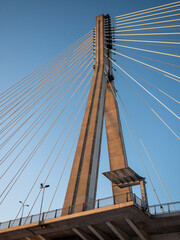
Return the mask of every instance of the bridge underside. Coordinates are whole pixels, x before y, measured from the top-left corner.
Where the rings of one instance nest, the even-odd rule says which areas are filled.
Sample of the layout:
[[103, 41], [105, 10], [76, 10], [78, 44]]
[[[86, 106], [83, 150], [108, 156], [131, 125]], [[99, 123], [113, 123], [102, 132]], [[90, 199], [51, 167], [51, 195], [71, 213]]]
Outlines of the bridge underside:
[[73, 215], [62, 216], [58, 218], [45, 221], [46, 226], [44, 228], [39, 226], [38, 222], [9, 229], [0, 230], [0, 240], [38, 240], [71, 239], [82, 239], [86, 240], [107, 239], [120, 239], [124, 240], [133, 239], [140, 239], [145, 240], [152, 239], [156, 240], [162, 238], [165, 240], [171, 239], [175, 240], [180, 239], [180, 214], [179, 212], [160, 215], [150, 216], [146, 214], [131, 202], [127, 202], [94, 210], [72, 214]]

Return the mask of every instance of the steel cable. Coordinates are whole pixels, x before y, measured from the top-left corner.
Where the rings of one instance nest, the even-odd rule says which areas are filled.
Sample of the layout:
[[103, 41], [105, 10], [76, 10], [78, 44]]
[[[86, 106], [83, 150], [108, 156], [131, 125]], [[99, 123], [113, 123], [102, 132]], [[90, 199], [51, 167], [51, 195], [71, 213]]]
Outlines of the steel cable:
[[132, 87], [131, 86], [121, 75], [117, 72], [121, 77], [123, 80], [133, 91], [140, 99], [143, 103], [145, 103], [146, 106], [153, 112], [166, 127], [175, 135], [178, 140], [180, 140], [180, 138], [171, 128], [159, 115], [144, 99], [138, 94], [136, 90]]
[[[67, 63], [67, 66], [71, 66], [72, 65], [73, 65], [76, 60], [75, 61], [76, 58], [77, 60], [76, 55], [72, 60], [74, 60], [73, 62], [71, 61], [72, 63], [69, 65], [69, 63]], [[11, 121], [7, 124], [6, 125], [0, 132], [3, 132], [5, 127], [8, 127], [9, 125], [13, 120], [9, 120]], [[63, 73], [62, 71], [60, 75], [62, 75], [66, 70], [67, 69], [63, 70]], [[52, 83], [56, 81], [55, 80], [59, 77], [56, 77], [52, 82]], [[34, 94], [34, 96], [36, 99], [38, 95]], [[83, 56], [79, 53], [79, 58], [78, 59], [81, 57]], [[12, 114], [7, 118], [7, 120], [8, 120]], [[17, 108], [15, 112], [20, 109], [19, 107], [18, 110]], [[26, 109], [28, 106], [28, 105], [24, 108]], [[20, 112], [17, 117], [17, 119], [20, 115], [19, 116]], [[4, 123], [6, 119], [5, 120], [1, 123]], [[46, 89], [43, 89], [43, 93], [44, 91]], [[25, 101], [28, 103], [28, 100]], [[22, 109], [21, 113], [23, 111]]]
[[[27, 201], [34, 187], [37, 182], [37, 181], [43, 170], [49, 159], [50, 155], [49, 155], [44, 164], [43, 165], [43, 166], [40, 171], [30, 190], [27, 195], [24, 201], [24, 203]], [[69, 118], [67, 122], [68, 122], [77, 106], [79, 102], [87, 88], [89, 84], [90, 80], [89, 80], [79, 99], [76, 105], [73, 110], [73, 112], [72, 112], [70, 117]], [[17, 214], [16, 218], [17, 218], [20, 212], [22, 207], [21, 207], [18, 213]], [[76, 140], [77, 135], [79, 131], [79, 127], [75, 138]], [[74, 141], [72, 146], [71, 148], [71, 152], [73, 147], [73, 146], [75, 142], [75, 140]], [[57, 139], [55, 146], [59, 140], [59, 137], [58, 140]], [[61, 134], [62, 136], [62, 131]]]
[[[63, 89], [60, 90], [59, 94], [58, 93], [59, 97], [57, 99], [56, 95], [55, 97], [48, 105], [43, 111], [33, 122], [29, 127], [15, 143], [6, 154], [2, 157], [0, 165], [1, 164], [9, 157], [9, 156], [14, 150], [25, 138], [30, 132], [31, 134], [31, 130], [35, 128], [37, 125], [43, 118], [46, 114], [47, 113], [43, 114], [43, 116], [39, 119], [39, 118], [51, 104], [54, 100], [56, 100], [54, 104], [50, 107], [52, 108], [59, 99], [61, 99], [61, 95], [59, 95], [60, 94], [61, 93]], [[87, 61], [83, 61], [85, 62], [81, 65], [81, 61], [79, 64], [82, 66], [78, 69], [78, 73], [80, 71], [86, 62]], [[64, 81], [67, 81], [66, 84], [68, 84], [70, 80], [68, 82], [67, 80], [66, 78]], [[55, 90], [56, 92], [60, 86]], [[77, 74], [76, 72], [74, 76]], [[38, 122], [35, 121], [37, 121], [38, 119]], [[72, 73], [73, 75], [73, 72]]]
[[[0, 204], [2, 204], [2, 203], [5, 199], [12, 188], [24, 170], [27, 166], [34, 155], [49, 133], [52, 128], [63, 112], [73, 97], [79, 89], [85, 80], [86, 79], [83, 79], [75, 91], [69, 99], [68, 101], [63, 108], [51, 125], [38, 143], [34, 149], [26, 160], [21, 167], [14, 176], [6, 187], [1, 194], [0, 196], [1, 198], [3, 194], [4, 194], [8, 187], [9, 187], [9, 189], [7, 193], [6, 193], [4, 197], [1, 201]], [[20, 171], [21, 171], [21, 172], [11, 186], [10, 188], [10, 185]]]
[[[77, 55], [76, 54], [73, 59], [72, 54], [65, 58], [66, 61], [63, 61], [63, 64], [59, 70], [59, 64], [53, 68], [50, 72], [50, 77], [51, 75], [53, 80], [53, 76], [56, 74], [56, 71], [59, 72], [66, 66], [68, 66], [69, 62], [69, 59], [71, 59], [71, 61], [76, 57], [77, 57], [78, 54], [80, 55], [80, 52], [83, 45], [84, 47], [84, 43], [82, 46], [79, 46], [77, 53], [75, 51], [75, 55], [76, 53]], [[29, 93], [28, 94], [27, 96], [26, 96], [22, 99], [14, 106], [5, 113], [7, 114], [9, 112], [20, 103], [25, 99], [28, 98], [26, 97], [32, 94], [30, 93], [34, 93], [35, 96], [35, 90], [39, 88], [40, 85], [40, 88], [42, 88], [42, 83], [40, 82], [44, 79], [43, 83], [47, 83], [46, 77], [49, 77], [49, 74], [48, 74], [46, 75], [38, 81], [39, 85]], [[6, 107], [7, 108], [8, 106], [12, 106], [12, 102]], [[4, 117], [5, 114], [1, 116], [1, 118]], [[24, 95], [24, 94], [20, 96], [19, 97], [19, 98]], [[90, 45], [91, 45], [90, 43], [92, 42], [87, 43]], [[55, 73], [54, 71], [55, 69]], [[55, 81], [51, 81], [53, 82]]]
[[[119, 53], [113, 50], [111, 51], [121, 56], [134, 61], [135, 62], [139, 63], [150, 68], [151, 69], [155, 70], [160, 73], [169, 78], [170, 78], [170, 76], [174, 77], [173, 81], [174, 80], [178, 82], [180, 82], [180, 80], [177, 79], [180, 79], [180, 77], [174, 74], [168, 72], [159, 68], [155, 67], [151, 65], [138, 60], [130, 57], [126, 55]], [[165, 75], [166, 74], [168, 75]]]
[[127, 16], [137, 13], [148, 11], [154, 9], [161, 8], [159, 9], [160, 11], [162, 7], [172, 5], [179, 3], [180, 3], [180, 1], [176, 1], [176, 2], [166, 4], [162, 5], [161, 5], [154, 7], [149, 8], [137, 11], [126, 14], [125, 14], [111, 18], [114, 19], [121, 17], [126, 16]]
[[20, 85], [18, 84], [22, 84], [20, 83], [25, 80], [25, 78], [29, 77], [32, 73], [33, 74], [41, 68], [45, 68], [43, 67], [47, 65], [51, 62], [55, 60], [53, 59], [55, 59], [62, 55], [64, 52], [72, 50], [70, 49], [73, 48], [78, 44], [81, 44], [81, 40], [82, 41], [86, 38], [93, 34], [93, 30], [92, 30], [79, 39], [74, 43], [69, 46], [59, 53], [54, 57], [51, 59], [46, 63], [41, 66], [31, 73], [27, 75], [24, 79], [21, 80], [17, 83], [12, 86], [2, 93], [0, 94], [1, 98], [0, 96], [1, 99], [2, 97], [1, 95], [7, 94], [7, 92], [11, 90], [11, 89], [15, 87], [16, 88]]

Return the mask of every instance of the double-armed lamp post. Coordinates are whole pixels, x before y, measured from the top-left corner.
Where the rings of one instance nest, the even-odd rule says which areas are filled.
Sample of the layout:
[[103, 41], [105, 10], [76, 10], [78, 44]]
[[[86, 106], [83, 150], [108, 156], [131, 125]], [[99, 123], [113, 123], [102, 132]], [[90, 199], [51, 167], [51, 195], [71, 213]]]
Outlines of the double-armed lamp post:
[[25, 207], [29, 207], [29, 205], [24, 203], [25, 202], [20, 201], [18, 202], [22, 204], [22, 209], [21, 218], [23, 218], [24, 208]]
[[42, 189], [43, 190], [41, 203], [40, 210], [39, 220], [39, 224], [42, 225], [44, 221], [43, 218], [43, 216], [41, 217], [43, 202], [44, 198], [45, 188], [47, 188], [51, 185], [46, 185], [44, 186], [42, 182], [40, 185], [40, 189]]

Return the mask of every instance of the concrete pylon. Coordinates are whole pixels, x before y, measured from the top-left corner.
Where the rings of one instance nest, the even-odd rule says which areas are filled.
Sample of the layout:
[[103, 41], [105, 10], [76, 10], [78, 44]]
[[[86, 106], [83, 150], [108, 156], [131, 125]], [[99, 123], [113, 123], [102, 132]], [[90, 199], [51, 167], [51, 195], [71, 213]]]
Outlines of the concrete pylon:
[[[63, 207], [62, 216], [71, 213], [80, 212], [84, 210], [91, 209], [95, 206], [93, 202], [96, 198], [97, 180], [98, 174], [101, 143], [103, 122], [105, 103], [106, 101], [106, 126], [108, 134], [108, 150], [109, 148], [110, 163], [112, 169], [117, 166], [118, 169], [120, 166], [124, 168], [125, 160], [126, 159], [124, 154], [120, 153], [121, 157], [121, 165], [117, 164], [114, 162], [119, 161], [118, 156], [113, 156], [111, 149], [114, 150], [111, 142], [112, 137], [109, 137], [111, 134], [108, 130], [113, 128], [115, 122], [111, 122], [109, 118], [109, 108], [108, 99], [113, 99], [112, 94], [109, 98], [109, 87], [107, 87], [107, 82], [112, 80], [112, 69], [111, 64], [107, 57], [110, 53], [105, 42], [105, 30], [105, 17], [106, 19], [106, 25], [110, 16], [99, 15], [96, 19], [96, 56], [95, 69], [88, 99], [80, 134], [75, 155], [70, 177], [66, 194]], [[118, 121], [116, 119], [115, 127], [120, 133]], [[116, 144], [120, 144], [120, 148], [122, 148], [121, 140]], [[114, 112], [116, 112], [117, 108], [115, 108]], [[115, 194], [118, 190], [114, 190]], [[106, 98], [106, 91], [108, 96]], [[115, 118], [113, 114], [113, 120]], [[93, 203], [87, 203], [91, 201]], [[117, 113], [112, 113], [118, 115]]]

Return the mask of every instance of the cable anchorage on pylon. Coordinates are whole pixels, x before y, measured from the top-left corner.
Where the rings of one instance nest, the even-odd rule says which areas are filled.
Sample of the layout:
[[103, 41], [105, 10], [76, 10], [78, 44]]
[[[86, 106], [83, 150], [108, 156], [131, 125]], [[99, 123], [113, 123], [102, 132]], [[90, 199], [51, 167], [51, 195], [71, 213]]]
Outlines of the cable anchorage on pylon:
[[[111, 19], [109, 14], [107, 14], [106, 16], [105, 14], [104, 22], [105, 20], [104, 24], [105, 22], [105, 36], [104, 36], [106, 40], [107, 57], [107, 58], [111, 57], [112, 41], [112, 34]], [[114, 79], [114, 75], [113, 77], [112, 71], [109, 70], [108, 75], [107, 73], [108, 77], [107, 75], [108, 79], [108, 82], [112, 82]]]

